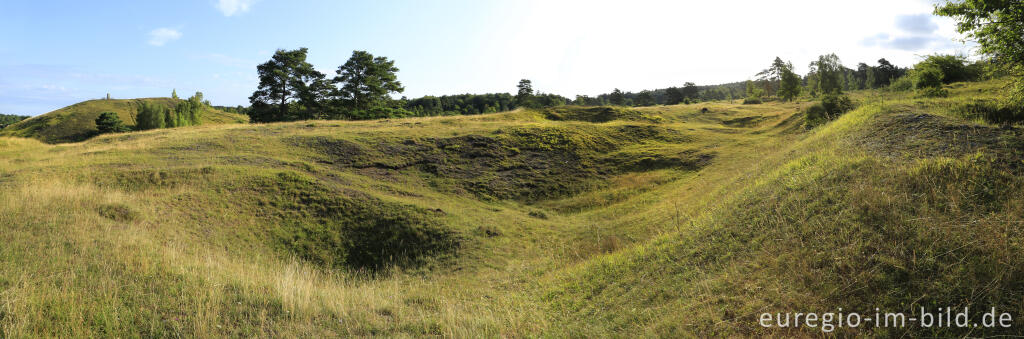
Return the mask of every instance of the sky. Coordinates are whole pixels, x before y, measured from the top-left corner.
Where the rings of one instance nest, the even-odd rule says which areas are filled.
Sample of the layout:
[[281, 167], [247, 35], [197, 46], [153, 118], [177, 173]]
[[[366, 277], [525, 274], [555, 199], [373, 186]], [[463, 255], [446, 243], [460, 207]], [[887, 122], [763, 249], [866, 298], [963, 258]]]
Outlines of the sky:
[[602, 94], [618, 88], [628, 92], [682, 85], [685, 81], [706, 85], [748, 80], [778, 57], [793, 63], [800, 74], [821, 54], [836, 53], [847, 67], [854, 68], [859, 61], [874, 65], [880, 57], [906, 68], [931, 53], [974, 53], [973, 45], [961, 42], [951, 19], [932, 16], [932, 0], [879, 0], [675, 1], [531, 0], [509, 1], [471, 0], [403, 1], [275, 0], [84, 1], [4, 0], [0, 2], [0, 114], [38, 115], [84, 100], [104, 97], [125, 98], [169, 96], [172, 89], [185, 96], [199, 90], [216, 105], [245, 105], [258, 83], [256, 66], [270, 59], [276, 49], [309, 48], [308, 62], [331, 77], [356, 49], [394, 60], [406, 92], [396, 95], [409, 97], [469, 93], [515, 92], [519, 79], [531, 78], [535, 90], [567, 96]]

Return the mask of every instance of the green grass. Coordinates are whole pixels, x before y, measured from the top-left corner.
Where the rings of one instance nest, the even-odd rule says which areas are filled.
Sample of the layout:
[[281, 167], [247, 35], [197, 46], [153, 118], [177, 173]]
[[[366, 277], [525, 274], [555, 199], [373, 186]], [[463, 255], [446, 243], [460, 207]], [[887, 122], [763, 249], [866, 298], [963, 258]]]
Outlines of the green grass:
[[[170, 98], [145, 98], [135, 99], [91, 100], [79, 103], [10, 125], [0, 131], [0, 136], [35, 138], [48, 143], [64, 143], [81, 141], [99, 134], [94, 122], [102, 112], [115, 112], [128, 128], [136, 125], [135, 117], [143, 102], [158, 104], [173, 108], [175, 101]], [[202, 123], [209, 124], [243, 123], [248, 121], [248, 117], [211, 108], [206, 106], [202, 111]]]
[[[0, 139], [0, 337], [352, 336], [557, 337], [624, 337], [819, 336], [820, 329], [761, 329], [755, 317], [762, 312], [860, 310], [910, 311], [918, 307], [967, 306], [1024, 315], [1024, 248], [1022, 181], [1024, 138], [1019, 128], [1007, 129], [964, 118], [956, 109], [965, 101], [989, 98], [999, 81], [949, 85], [949, 98], [919, 98], [909, 93], [868, 91], [850, 93], [860, 108], [810, 130], [800, 113], [812, 102], [741, 104], [737, 101], [622, 109], [520, 110], [489, 115], [360, 121], [315, 121], [258, 125], [222, 124], [99, 136], [79, 143], [52, 145], [21, 137]], [[1019, 327], [997, 330], [843, 328], [838, 335], [927, 336], [1021, 334]]]

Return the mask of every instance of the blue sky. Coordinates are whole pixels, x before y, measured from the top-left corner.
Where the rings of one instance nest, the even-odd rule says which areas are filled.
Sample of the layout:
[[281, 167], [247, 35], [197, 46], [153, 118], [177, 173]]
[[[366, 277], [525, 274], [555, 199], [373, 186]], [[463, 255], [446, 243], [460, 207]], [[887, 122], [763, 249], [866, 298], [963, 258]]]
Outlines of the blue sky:
[[447, 1], [188, 0], [176, 1], [43, 1], [2, 0], [0, 12], [0, 113], [35, 115], [108, 93], [117, 98], [168, 96], [172, 88], [183, 94], [200, 91], [216, 105], [244, 105], [257, 83], [255, 66], [269, 59], [275, 49], [310, 48], [309, 61], [329, 76], [356, 49], [395, 59], [408, 97], [465, 93], [512, 92], [520, 78], [531, 78], [537, 90], [571, 96], [578, 94], [596, 95], [617, 88], [629, 91], [677, 86], [689, 81], [707, 85], [749, 79], [778, 55], [803, 70], [819, 54], [835, 52], [850, 68], [860, 61], [871, 63], [882, 57], [906, 67], [930, 52], [970, 52], [968, 46], [955, 42], [952, 21], [931, 16], [931, 3], [921, 0], [869, 0], [856, 2], [811, 0], [773, 1], [603, 1], [599, 0]]

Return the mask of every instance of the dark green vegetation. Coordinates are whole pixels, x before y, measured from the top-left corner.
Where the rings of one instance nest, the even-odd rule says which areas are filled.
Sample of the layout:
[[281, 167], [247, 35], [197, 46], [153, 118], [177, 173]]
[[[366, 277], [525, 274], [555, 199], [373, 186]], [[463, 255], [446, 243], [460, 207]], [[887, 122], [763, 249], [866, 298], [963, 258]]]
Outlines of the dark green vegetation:
[[10, 115], [4, 114], [0, 114], [0, 130], [7, 126], [11, 124], [16, 123], [22, 120], [29, 118], [28, 116]]
[[[146, 104], [156, 107], [165, 107], [169, 112], [183, 101], [171, 98], [147, 98], [143, 99], [108, 100], [106, 99], [86, 101], [51, 112], [15, 123], [0, 131], [0, 136], [7, 136], [33, 138], [49, 143], [61, 143], [82, 141], [99, 134], [96, 123], [101, 114], [105, 112], [111, 112], [116, 114], [118, 119], [126, 126], [132, 129], [138, 128], [138, 120], [140, 111]], [[196, 111], [200, 118], [200, 122], [204, 124], [243, 123], [249, 120], [245, 116], [221, 111], [204, 105]]]
[[209, 104], [203, 101], [203, 95], [200, 91], [186, 100], [179, 100], [175, 90], [172, 94], [172, 99], [176, 100], [174, 107], [168, 107], [158, 104], [144, 102], [139, 109], [137, 116], [136, 130], [144, 130], [160, 128], [170, 128], [197, 125], [202, 123], [202, 117], [204, 110], [208, 108]]
[[568, 99], [555, 95], [534, 93], [531, 82], [525, 79], [519, 83], [519, 92], [514, 98], [508, 94], [459, 95], [438, 97], [428, 96], [422, 98], [394, 100], [389, 95], [403, 92], [404, 88], [397, 78], [398, 68], [387, 57], [375, 57], [366, 51], [354, 51], [351, 57], [337, 71], [337, 76], [331, 79], [316, 70], [306, 60], [309, 49], [301, 48], [294, 50], [278, 50], [270, 61], [258, 66], [260, 85], [250, 98], [251, 106], [243, 111], [255, 122], [273, 122], [318, 119], [336, 119], [357, 120], [422, 116], [493, 113], [521, 107], [532, 108], [557, 106], [565, 104]]
[[104, 112], [97, 118], [95, 122], [99, 134], [108, 133], [117, 133], [126, 132], [130, 130], [127, 126], [125, 126], [116, 113], [110, 112]]

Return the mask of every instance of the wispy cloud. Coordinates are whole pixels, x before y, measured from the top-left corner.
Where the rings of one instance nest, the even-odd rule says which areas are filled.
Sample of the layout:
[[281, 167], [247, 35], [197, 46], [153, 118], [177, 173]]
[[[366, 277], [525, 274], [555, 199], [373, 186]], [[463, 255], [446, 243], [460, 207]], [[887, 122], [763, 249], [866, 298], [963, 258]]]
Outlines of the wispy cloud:
[[916, 34], [930, 34], [938, 30], [939, 26], [934, 22], [932, 14], [918, 14], [916, 15], [901, 15], [896, 18], [896, 26], [905, 32]]
[[159, 28], [154, 30], [149, 33], [150, 38], [148, 42], [150, 45], [157, 46], [163, 46], [168, 42], [176, 40], [181, 38], [182, 34], [178, 31], [174, 29], [166, 28]]
[[867, 37], [861, 41], [861, 45], [868, 47], [878, 47], [913, 52], [942, 49], [952, 49], [957, 47], [952, 41], [952, 37], [946, 36], [939, 32], [939, 26], [932, 14], [914, 14], [912, 15], [900, 15], [895, 18], [895, 25], [897, 29], [892, 32], [894, 34], [880, 33]]
[[229, 17], [234, 15], [248, 11], [254, 0], [217, 0], [216, 7], [219, 11], [221, 11], [224, 15]]

